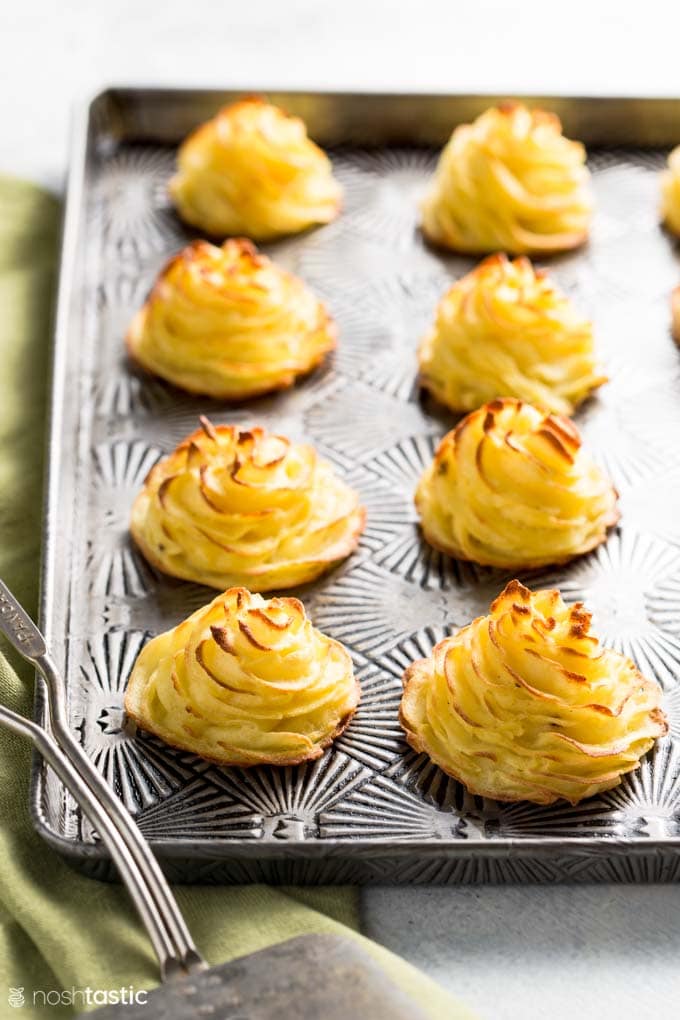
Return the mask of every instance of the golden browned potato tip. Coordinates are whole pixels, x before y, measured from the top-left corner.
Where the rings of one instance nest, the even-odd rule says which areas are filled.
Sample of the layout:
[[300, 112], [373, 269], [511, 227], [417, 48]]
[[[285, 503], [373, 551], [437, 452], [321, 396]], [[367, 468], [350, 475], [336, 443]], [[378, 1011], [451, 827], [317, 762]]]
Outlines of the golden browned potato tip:
[[231, 588], [171, 630], [149, 641], [136, 660], [128, 685], [125, 702], [126, 712], [142, 727], [170, 744], [224, 765], [250, 766], [258, 764], [291, 765], [317, 758], [347, 726], [359, 702], [359, 686], [354, 677], [351, 658], [345, 648], [313, 627], [301, 602], [293, 598], [266, 599], [243, 588]]
[[440, 642], [429, 657], [415, 662], [406, 670], [400, 716], [409, 744], [419, 752], [425, 752], [444, 771], [462, 782], [471, 793], [500, 800], [549, 804], [561, 798], [574, 803], [620, 784], [622, 775], [637, 768], [641, 758], [667, 730], [659, 685], [643, 677], [630, 658], [602, 647], [590, 629], [591, 616], [580, 603], [567, 607], [556, 590], [531, 592], [514, 579], [492, 604], [488, 614]]

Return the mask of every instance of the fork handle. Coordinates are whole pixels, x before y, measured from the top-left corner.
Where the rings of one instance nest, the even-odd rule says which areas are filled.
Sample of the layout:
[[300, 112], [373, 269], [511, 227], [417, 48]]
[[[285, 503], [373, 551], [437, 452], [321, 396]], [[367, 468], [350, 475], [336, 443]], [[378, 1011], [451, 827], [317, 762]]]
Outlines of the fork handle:
[[40, 657], [47, 653], [46, 644], [42, 633], [3, 581], [0, 578], [0, 628], [17, 652], [28, 661], [35, 662]]
[[[50, 723], [54, 738], [52, 742], [78, 776], [78, 790], [86, 789], [88, 804], [95, 804], [98, 817], [109, 830], [113, 828], [140, 876], [160, 923], [164, 926], [173, 951], [160, 957], [162, 978], [176, 972], [204, 969], [206, 964], [193, 941], [175, 898], [150, 847], [131, 816], [94, 766], [74, 736], [68, 724], [64, 681], [48, 650], [42, 633], [3, 581], [0, 579], [0, 629], [20, 655], [35, 666], [46, 682]], [[22, 734], [36, 742], [36, 735], [31, 726], [40, 734], [45, 733], [40, 727], [13, 713], [12, 727], [17, 733], [17, 719], [23, 724]], [[4, 710], [4, 723], [8, 725], [8, 710]], [[104, 840], [104, 834], [97, 823], [97, 829]], [[64, 768], [63, 759], [59, 767]]]
[[116, 826], [68, 759], [50, 735], [37, 725], [0, 704], [0, 725], [31, 741], [81, 807], [84, 813], [96, 828], [112, 857], [146, 928], [159, 960], [162, 974], [167, 977], [172, 968], [176, 953], [173, 940], [157, 912], [146, 882]]

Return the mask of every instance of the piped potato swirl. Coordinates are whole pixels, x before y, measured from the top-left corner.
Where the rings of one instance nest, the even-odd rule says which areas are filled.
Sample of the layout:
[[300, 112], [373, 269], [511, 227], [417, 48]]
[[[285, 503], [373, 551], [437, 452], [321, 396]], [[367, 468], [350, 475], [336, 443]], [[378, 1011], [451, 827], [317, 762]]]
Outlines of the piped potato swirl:
[[490, 612], [439, 643], [429, 657], [416, 662], [406, 669], [400, 719], [411, 747], [426, 754], [448, 774], [461, 781], [471, 793], [500, 800], [515, 801], [526, 800], [545, 805], [562, 798], [574, 803], [620, 784], [622, 775], [635, 769], [656, 740], [668, 731], [658, 684], [643, 677], [629, 658], [601, 646], [590, 630], [591, 617], [580, 602], [568, 608], [556, 590], [532, 592], [515, 580], [491, 603]]
[[211, 236], [218, 237], [245, 235], [257, 241], [269, 240], [332, 221], [341, 209], [342, 189], [333, 176], [330, 159], [308, 136], [304, 121], [255, 96], [225, 107], [213, 118], [198, 128], [181, 144], [178, 155], [178, 169], [170, 184], [170, 192], [182, 219]]
[[667, 229], [676, 236], [680, 238], [680, 144], [669, 155], [666, 169], [661, 173], [661, 214], [662, 220]]
[[513, 398], [496, 399], [468, 415], [441, 441], [434, 458], [421, 477], [415, 498], [424, 536], [432, 546], [456, 558], [506, 569], [527, 569], [565, 562], [594, 548], [606, 538], [607, 531], [618, 519], [616, 490], [583, 448], [578, 430], [568, 418], [544, 412]]
[[472, 123], [458, 126], [442, 152], [434, 178], [422, 205], [422, 227], [426, 236], [434, 243], [468, 254], [502, 251], [512, 254], [550, 253], [574, 248], [582, 244], [588, 235], [592, 206], [584, 146], [563, 136], [559, 118], [554, 114], [515, 103], [507, 103], [486, 111]]
[[151, 470], [133, 506], [131, 525], [132, 537], [148, 561], [163, 573], [222, 589], [239, 584], [254, 591], [289, 588], [312, 580], [349, 555], [356, 546], [366, 517], [356, 493], [337, 476], [329, 463], [319, 458], [314, 448], [258, 428], [244, 429], [233, 426], [214, 426], [203, 417], [201, 427]]
[[125, 699], [126, 712], [143, 728], [168, 743], [223, 765], [250, 766], [259, 764], [292, 765], [317, 758], [348, 725], [359, 701], [359, 686], [354, 676], [351, 658], [345, 648], [313, 627], [301, 602], [293, 598], [265, 599], [242, 588], [231, 588], [173, 629], [154, 638], [140, 652], [130, 676]]
[[275, 265], [246, 239], [232, 239], [217, 247], [205, 241], [194, 241], [166, 264], [147, 300], [133, 320], [127, 335], [127, 346], [131, 357], [152, 373], [188, 391], [224, 399], [244, 399], [293, 385], [297, 377], [312, 371], [335, 345], [336, 329], [324, 306], [300, 279]]
[[498, 253], [484, 260], [476, 269], [456, 282], [439, 302], [433, 327], [422, 342], [419, 352], [421, 383], [442, 403], [455, 411], [469, 411], [497, 397], [508, 396], [520, 398], [561, 414], [568, 414], [607, 379], [595, 365], [592, 324], [577, 313], [569, 299], [554, 286], [547, 272], [535, 269], [525, 256], [512, 260]]

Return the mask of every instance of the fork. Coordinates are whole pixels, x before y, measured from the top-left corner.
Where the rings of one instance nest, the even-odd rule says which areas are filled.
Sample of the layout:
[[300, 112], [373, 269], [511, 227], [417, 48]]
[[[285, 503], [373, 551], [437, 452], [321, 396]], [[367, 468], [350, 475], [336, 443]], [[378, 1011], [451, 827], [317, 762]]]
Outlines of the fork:
[[126, 809], [97, 771], [72, 733], [67, 722], [65, 685], [42, 634], [4, 582], [0, 578], [0, 629], [18, 653], [40, 673], [47, 686], [47, 704], [50, 732], [6, 707], [0, 705], [0, 722], [15, 733], [31, 741], [67, 788], [71, 790], [106, 844], [130, 892], [140, 917], [148, 932], [158, 958], [163, 981], [181, 973], [203, 971], [207, 965], [194, 943], [174, 897], [156, 859]]

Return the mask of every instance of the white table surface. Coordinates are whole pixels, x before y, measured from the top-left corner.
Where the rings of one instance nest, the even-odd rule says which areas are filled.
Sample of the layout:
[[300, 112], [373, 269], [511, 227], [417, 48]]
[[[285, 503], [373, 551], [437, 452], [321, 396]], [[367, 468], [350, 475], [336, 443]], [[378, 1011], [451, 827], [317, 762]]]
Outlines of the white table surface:
[[[24, 0], [4, 7], [0, 16], [0, 66], [2, 70], [2, 130], [0, 134], [0, 169], [61, 190], [66, 165], [69, 112], [72, 102], [108, 84], [171, 84], [253, 88], [278, 87], [512, 92], [552, 92], [680, 95], [680, 5], [674, 0], [575, 0], [559, 5], [542, 0], [420, 0], [249, 0], [183, 0]], [[363, 893], [364, 925], [370, 935], [426, 970], [479, 1011], [484, 1020], [673, 1020], [680, 1017], [680, 890], [671, 886], [523, 887], [376, 888]]]

